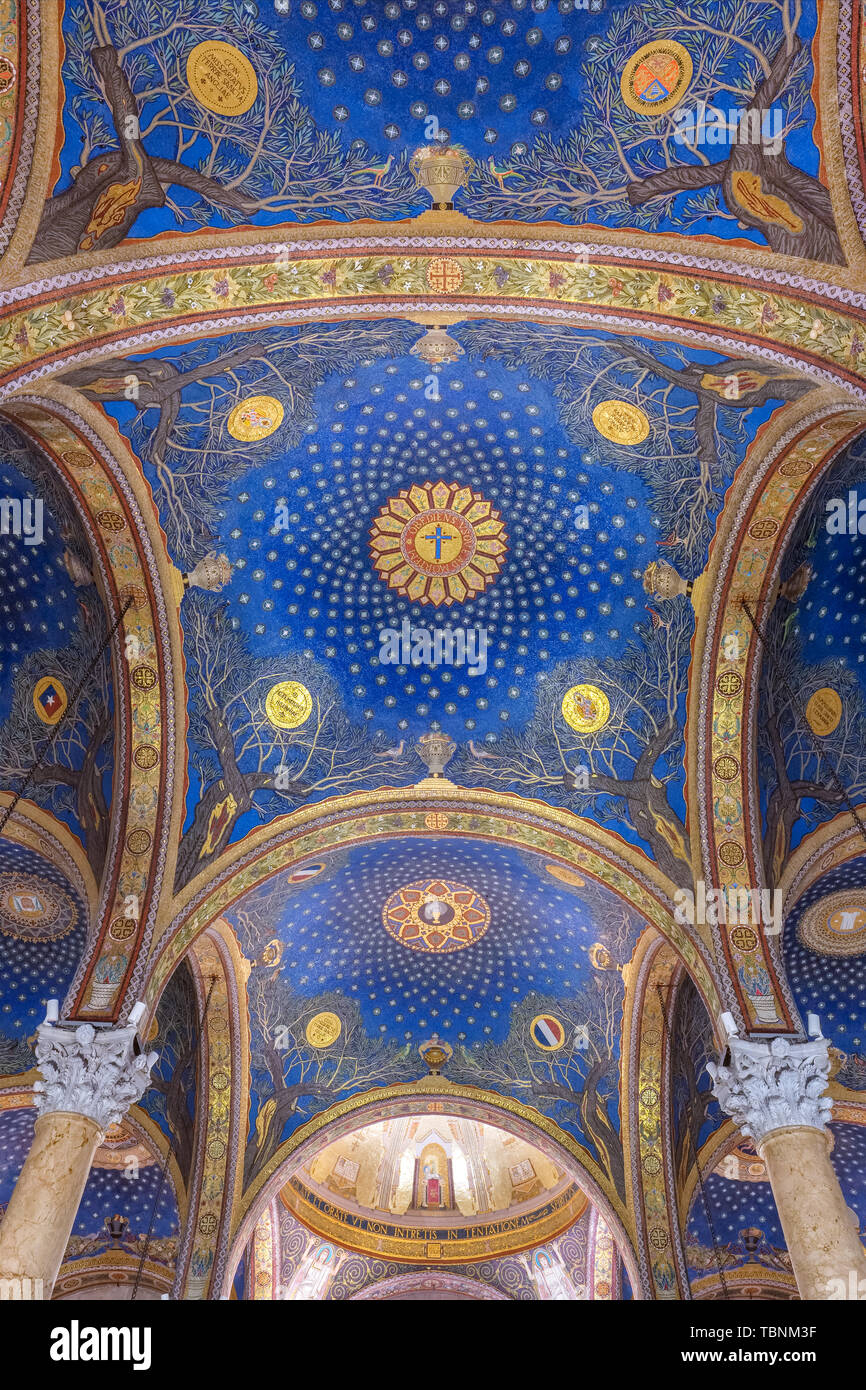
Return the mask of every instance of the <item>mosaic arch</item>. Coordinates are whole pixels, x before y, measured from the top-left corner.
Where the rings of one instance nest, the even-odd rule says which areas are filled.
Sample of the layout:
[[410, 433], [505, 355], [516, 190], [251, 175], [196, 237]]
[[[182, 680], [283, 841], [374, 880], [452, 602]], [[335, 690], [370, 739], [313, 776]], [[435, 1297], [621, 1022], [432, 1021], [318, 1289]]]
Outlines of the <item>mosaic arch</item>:
[[[760, 634], [778, 597], [786, 541], [819, 478], [862, 431], [864, 418], [840, 401], [827, 400], [822, 409], [817, 400], [810, 410], [805, 403], [794, 408], [789, 419], [771, 425], [753, 456], [754, 470], [744, 477], [729, 508], [707, 573], [715, 595], [725, 595], [708, 609], [695, 641], [701, 677], [691, 686], [692, 718], [698, 725], [693, 766], [702, 768], [701, 820], [693, 827], [694, 851], [706, 874], [726, 886], [767, 886], [763, 868], [757, 786], [753, 775], [739, 783], [742, 799], [730, 800], [728, 759], [751, 770], [758, 705], [758, 682], [763, 653]], [[735, 941], [729, 932], [723, 936], [714, 928], [717, 944], [739, 984], [740, 1002], [751, 1030], [789, 1028], [794, 1021], [771, 941]], [[763, 960], [755, 954], [764, 948]]]
[[[232, 327], [261, 327], [320, 319], [432, 316], [434, 322], [477, 317], [500, 317], [577, 324], [604, 323], [621, 332], [649, 331], [738, 353], [750, 352], [805, 367], [815, 375], [862, 392], [864, 296], [827, 285], [799, 294], [787, 274], [778, 278], [768, 312], [767, 271], [750, 276], [743, 265], [706, 266], [702, 257], [680, 269], [681, 256], [660, 265], [641, 255], [619, 258], [605, 247], [564, 234], [552, 242], [529, 233], [503, 239], [468, 235], [460, 225], [390, 241], [388, 237], [297, 238], [290, 247], [290, 266], [278, 243], [259, 243], [245, 235], [219, 255], [185, 250], [128, 263], [100, 277], [99, 271], [70, 272], [45, 291], [37, 281], [10, 290], [0, 316], [5, 352], [0, 388], [6, 392], [80, 366], [98, 356], [120, 355], [184, 336], [203, 336]], [[431, 293], [429, 277], [456, 236], [461, 244], [455, 260], [461, 286], [444, 297]], [[383, 279], [394, 288], [383, 294]]]
[[551, 858], [568, 872], [583, 871], [613, 890], [674, 943], [718, 1013], [720, 1005], [713, 969], [703, 941], [676, 922], [669, 910], [673, 891], [647, 858], [594, 826], [537, 802], [525, 818], [511, 801], [487, 792], [461, 793], [461, 800], [419, 798], [410, 791], [384, 801], [369, 792], [329, 803], [327, 815], [312, 807], [286, 821], [284, 826], [249, 837], [251, 841], [233, 848], [223, 864], [215, 865], [204, 884], [196, 884], [178, 897], [174, 921], [167, 922], [159, 939], [154, 945], [149, 973], [152, 990], [159, 990], [178, 959], [198, 934], [250, 889], [284, 870], [341, 846], [399, 836], [464, 835], [508, 843]]
[[273, 1172], [246, 1196], [239, 1212], [226, 1269], [233, 1272], [261, 1215], [298, 1165], [345, 1133], [349, 1133], [370, 1120], [416, 1114], [460, 1113], [500, 1128], [506, 1120], [509, 1131], [524, 1138], [566, 1168], [600, 1210], [612, 1232], [634, 1288], [634, 1256], [619, 1215], [615, 1213], [594, 1180], [591, 1166], [563, 1132], [530, 1108], [496, 1094], [478, 1089], [449, 1086], [437, 1087], [434, 1077], [418, 1085], [370, 1092], [338, 1104], [297, 1133], [272, 1164]]
[[[114, 798], [124, 811], [113, 823], [113, 836], [101, 891], [98, 934], [89, 953], [99, 980], [94, 979], [83, 960], [71, 989], [76, 992], [76, 1005], [95, 1018], [116, 1013], [132, 980], [141, 929], [148, 938], [157, 906], [165, 845], [159, 815], [156, 834], [135, 825], [135, 818], [148, 819], [154, 805], [170, 812], [173, 759], [168, 755], [173, 737], [174, 663], [169, 655], [174, 627], [165, 602], [165, 565], [156, 559], [141, 506], [144, 495], [140, 484], [89, 421], [86, 404], [81, 415], [66, 393], [65, 399], [41, 397], [17, 399], [9, 414], [59, 475], [83, 518], [105, 608], [113, 671], [119, 698], [114, 704], [123, 756], [115, 771]], [[127, 651], [141, 654], [134, 663], [126, 658]], [[160, 679], [166, 662], [170, 680]], [[131, 902], [138, 915], [126, 913]]]

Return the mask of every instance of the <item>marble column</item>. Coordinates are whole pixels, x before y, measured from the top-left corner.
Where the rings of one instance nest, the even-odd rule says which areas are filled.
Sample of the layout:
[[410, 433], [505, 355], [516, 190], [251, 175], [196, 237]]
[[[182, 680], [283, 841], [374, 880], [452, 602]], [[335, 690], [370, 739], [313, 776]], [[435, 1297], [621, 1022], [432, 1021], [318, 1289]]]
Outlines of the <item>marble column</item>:
[[55, 1024], [45, 1021], [37, 1031], [36, 1056], [43, 1079], [35, 1084], [37, 1112], [34, 1139], [0, 1226], [0, 1299], [31, 1297], [50, 1299], [95, 1153], [109, 1125], [120, 1122], [130, 1106], [138, 1101], [149, 1083], [149, 1072], [158, 1054], [142, 1054], [136, 1042], [136, 1026], [98, 1028], [88, 1023]]
[[828, 1126], [832, 1108], [831, 1098], [825, 1094], [831, 1062], [827, 1040], [819, 1035], [802, 1044], [778, 1037], [769, 1042], [743, 1040], [734, 1035], [729, 1038], [729, 1064], [709, 1067], [718, 1101], [744, 1134], [750, 1137], [767, 1170], [801, 1299], [826, 1300], [857, 1297], [857, 1290], [866, 1291], [866, 1253], [860, 1241], [858, 1218], [845, 1202], [831, 1159]]

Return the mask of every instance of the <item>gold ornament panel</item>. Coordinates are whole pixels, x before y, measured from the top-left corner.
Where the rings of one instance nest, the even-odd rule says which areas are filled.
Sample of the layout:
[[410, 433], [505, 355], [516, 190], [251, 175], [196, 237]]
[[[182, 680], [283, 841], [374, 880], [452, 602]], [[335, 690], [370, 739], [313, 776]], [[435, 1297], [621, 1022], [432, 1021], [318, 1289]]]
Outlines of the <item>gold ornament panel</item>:
[[412, 950], [430, 953], [451, 953], [472, 945], [487, 932], [492, 917], [487, 902], [471, 887], [442, 879], [431, 879], [405, 886], [395, 891], [384, 904], [382, 915], [383, 924], [390, 936]]

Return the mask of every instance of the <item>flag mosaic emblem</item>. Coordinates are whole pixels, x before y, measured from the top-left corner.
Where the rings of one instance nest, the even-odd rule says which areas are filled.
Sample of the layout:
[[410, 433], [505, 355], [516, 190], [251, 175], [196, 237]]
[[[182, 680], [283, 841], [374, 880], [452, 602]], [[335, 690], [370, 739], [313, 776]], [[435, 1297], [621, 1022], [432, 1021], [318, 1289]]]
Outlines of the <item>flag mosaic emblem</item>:
[[68, 701], [64, 685], [55, 677], [43, 677], [36, 684], [33, 691], [33, 699], [34, 707], [39, 718], [45, 723], [51, 725], [56, 724], [62, 717], [67, 707]]
[[534, 1018], [530, 1026], [530, 1034], [535, 1045], [543, 1050], [553, 1051], [558, 1050], [564, 1045], [566, 1035], [564, 1025], [554, 1015], [539, 1015]]

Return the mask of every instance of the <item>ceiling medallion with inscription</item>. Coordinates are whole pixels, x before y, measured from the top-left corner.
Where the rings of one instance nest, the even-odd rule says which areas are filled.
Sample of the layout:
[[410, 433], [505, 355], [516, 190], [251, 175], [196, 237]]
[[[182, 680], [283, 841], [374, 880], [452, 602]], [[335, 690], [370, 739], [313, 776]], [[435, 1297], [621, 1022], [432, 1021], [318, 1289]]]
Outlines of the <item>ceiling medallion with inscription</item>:
[[339, 1037], [342, 1031], [342, 1022], [338, 1015], [330, 1011], [319, 1012], [311, 1018], [306, 1026], [305, 1035], [308, 1043], [315, 1048], [322, 1049], [331, 1046]]
[[274, 727], [282, 729], [294, 729], [304, 724], [312, 711], [312, 697], [310, 692], [301, 682], [289, 680], [276, 683], [268, 692], [265, 703], [265, 709], [268, 720]]
[[194, 97], [206, 109], [221, 116], [236, 117], [248, 112], [258, 96], [258, 80], [254, 69], [248, 58], [235, 46], [220, 40], [206, 40], [192, 47], [187, 59], [186, 70], [187, 81]]
[[432, 879], [411, 884], [399, 889], [388, 898], [383, 909], [383, 923], [390, 936], [410, 949], [432, 953], [449, 953], [463, 949], [480, 939], [490, 926], [490, 909], [485, 900], [470, 887], [447, 880]]
[[370, 546], [375, 569], [388, 586], [415, 602], [436, 607], [474, 598], [499, 576], [508, 549], [503, 520], [488, 500], [470, 488], [439, 480], [403, 490], [382, 508], [371, 529]]
[[608, 400], [597, 404], [592, 413], [592, 420], [596, 430], [609, 440], [615, 443], [627, 446], [634, 446], [647, 438], [650, 431], [649, 419], [643, 410], [627, 402], [612, 400]]
[[806, 719], [813, 732], [822, 737], [826, 737], [836, 729], [841, 719], [843, 708], [843, 703], [838, 693], [832, 687], [823, 687], [812, 694], [806, 706]]
[[798, 933], [801, 943], [810, 950], [822, 955], [839, 957], [860, 955], [866, 952], [866, 893], [848, 888], [824, 896], [807, 909], [800, 922]]

